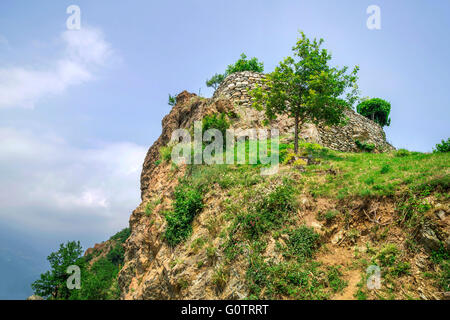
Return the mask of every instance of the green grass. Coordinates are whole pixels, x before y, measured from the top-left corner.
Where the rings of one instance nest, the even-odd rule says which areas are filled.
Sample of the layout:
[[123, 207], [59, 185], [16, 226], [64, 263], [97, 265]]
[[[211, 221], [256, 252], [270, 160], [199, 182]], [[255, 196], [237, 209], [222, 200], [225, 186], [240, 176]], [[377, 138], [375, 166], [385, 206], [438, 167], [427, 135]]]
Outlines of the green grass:
[[[412, 153], [399, 157], [392, 153], [377, 154], [369, 153], [344, 153], [329, 151], [328, 153], [319, 155], [323, 160], [320, 165], [308, 166], [305, 175], [305, 184], [314, 196], [335, 197], [339, 198], [352, 197], [369, 197], [392, 196], [409, 190], [420, 189], [427, 185], [448, 190], [450, 183], [449, 169], [450, 157], [449, 153], [430, 154]], [[324, 176], [317, 173], [331, 170], [337, 174], [327, 174], [323, 180], [318, 180]]]
[[165, 216], [167, 223], [167, 227], [164, 236], [167, 242], [172, 246], [176, 245], [187, 238], [192, 233], [192, 222], [196, 214], [202, 210], [203, 206], [202, 193], [197, 189], [193, 188], [189, 181], [190, 180], [183, 180], [176, 188], [174, 194], [173, 210], [166, 212]]

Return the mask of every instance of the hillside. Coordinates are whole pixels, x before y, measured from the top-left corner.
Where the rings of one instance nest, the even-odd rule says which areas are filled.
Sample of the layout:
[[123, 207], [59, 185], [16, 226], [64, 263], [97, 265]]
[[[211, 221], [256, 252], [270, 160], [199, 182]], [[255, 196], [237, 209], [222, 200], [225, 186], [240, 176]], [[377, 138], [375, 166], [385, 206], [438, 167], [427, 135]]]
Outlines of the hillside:
[[[124, 246], [124, 264], [117, 281], [122, 299], [443, 299], [443, 291], [449, 291], [449, 178], [449, 153], [423, 154], [394, 149], [387, 141], [380, 126], [350, 110], [346, 111], [347, 125], [335, 127], [308, 125], [301, 128], [301, 158], [292, 154], [292, 121], [282, 117], [269, 125], [280, 129], [280, 168], [277, 174], [265, 176], [260, 174], [261, 164], [207, 165], [177, 165], [171, 162], [168, 144], [173, 130], [180, 128], [192, 128], [193, 122], [209, 116], [222, 114], [237, 132], [250, 128], [264, 128], [264, 115], [249, 106], [248, 90], [261, 80], [262, 75], [248, 72], [229, 75], [210, 100], [185, 92], [177, 96], [177, 103], [163, 120], [162, 134], [149, 150], [144, 163], [141, 178], [142, 202], [130, 216], [131, 234]], [[381, 272], [381, 289], [369, 290], [366, 285], [368, 276], [366, 269], [377, 265]], [[364, 152], [362, 146], [372, 145], [371, 152]]]

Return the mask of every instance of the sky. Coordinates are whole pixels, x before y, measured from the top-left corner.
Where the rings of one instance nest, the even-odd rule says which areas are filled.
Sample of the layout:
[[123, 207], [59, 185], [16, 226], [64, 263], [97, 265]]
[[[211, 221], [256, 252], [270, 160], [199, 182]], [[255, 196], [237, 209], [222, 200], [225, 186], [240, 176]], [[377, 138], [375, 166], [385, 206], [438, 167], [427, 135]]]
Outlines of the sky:
[[[392, 104], [391, 125], [385, 129], [387, 138], [395, 147], [429, 153], [437, 142], [449, 137], [449, 94], [450, 2], [446, 0], [422, 1], [347, 0], [245, 1], [171, 1], [1, 0], [0, 5], [0, 212], [1, 264], [6, 265], [0, 273], [0, 298], [24, 298], [31, 292], [27, 285], [32, 277], [45, 270], [45, 257], [62, 242], [77, 240], [86, 248], [104, 240], [128, 225], [129, 216], [140, 201], [139, 177], [146, 151], [161, 133], [161, 119], [171, 110], [167, 104], [168, 96], [186, 90], [208, 97], [214, 92], [205, 86], [205, 80], [215, 73], [221, 73], [243, 53], [264, 62], [265, 72], [270, 72], [285, 57], [289, 55], [301, 29], [310, 37], [323, 38], [333, 57], [332, 64], [338, 66], [360, 66], [359, 83], [362, 96], [383, 98]], [[370, 5], [378, 5], [381, 15], [381, 30], [368, 30], [366, 23], [370, 15], [366, 11]], [[81, 9], [80, 30], [68, 30], [66, 21], [71, 16], [66, 11], [71, 4]]]

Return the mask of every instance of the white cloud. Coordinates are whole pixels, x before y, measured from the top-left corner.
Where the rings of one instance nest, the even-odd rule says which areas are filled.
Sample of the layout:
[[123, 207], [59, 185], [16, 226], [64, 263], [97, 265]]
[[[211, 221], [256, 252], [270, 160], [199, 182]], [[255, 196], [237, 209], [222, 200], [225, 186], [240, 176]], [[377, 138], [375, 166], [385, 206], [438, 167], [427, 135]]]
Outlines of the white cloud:
[[114, 58], [114, 53], [109, 43], [105, 41], [103, 34], [99, 29], [89, 27], [85, 27], [80, 30], [63, 32], [60, 38], [64, 45], [64, 50], [61, 54], [62, 57], [58, 60], [50, 62], [47, 66], [39, 68], [33, 68], [21, 66], [17, 67], [0, 68], [0, 107], [24, 107], [33, 108], [37, 101], [45, 97], [53, 95], [61, 94], [71, 86], [78, 85], [90, 81], [95, 78], [95, 74], [99, 68], [104, 66], [111, 62]]
[[125, 226], [132, 211], [140, 201], [139, 177], [146, 151], [144, 147], [131, 143], [110, 143], [88, 149], [71, 146], [62, 139], [52, 134], [38, 134], [20, 131], [12, 128], [0, 128], [0, 209], [0, 220], [29, 227], [42, 232], [72, 232], [77, 229], [81, 233], [96, 233], [113, 232]]

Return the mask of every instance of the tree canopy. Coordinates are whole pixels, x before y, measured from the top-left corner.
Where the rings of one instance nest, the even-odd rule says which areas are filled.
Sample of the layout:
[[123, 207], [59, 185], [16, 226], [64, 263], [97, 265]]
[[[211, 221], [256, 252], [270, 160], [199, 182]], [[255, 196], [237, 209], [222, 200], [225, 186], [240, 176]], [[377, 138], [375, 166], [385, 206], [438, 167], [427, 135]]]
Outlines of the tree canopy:
[[225, 76], [225, 75], [216, 73], [212, 78], [206, 81], [207, 88], [208, 87], [213, 87], [215, 91], [223, 80], [224, 80]]
[[247, 57], [243, 52], [239, 59], [233, 64], [229, 64], [224, 74], [218, 74], [216, 73], [213, 77], [206, 81], [207, 87], [213, 87], [215, 91], [220, 84], [227, 76], [233, 73], [238, 72], [248, 71], [259, 72], [263, 72], [264, 68], [263, 63], [258, 61], [257, 57], [250, 58], [252, 59], [247, 59]]
[[66, 284], [68, 276], [66, 272], [68, 267], [72, 265], [78, 265], [81, 269], [84, 265], [84, 261], [81, 257], [83, 251], [80, 242], [71, 241], [66, 244], [60, 244], [59, 250], [50, 254], [47, 259], [50, 264], [51, 270], [41, 274], [40, 278], [31, 285], [36, 294], [45, 298], [52, 297], [52, 298], [67, 299], [70, 297], [71, 293]]
[[288, 57], [281, 61], [274, 71], [266, 76], [261, 86], [257, 86], [251, 93], [253, 100], [253, 106], [260, 110], [265, 110], [266, 115], [269, 120], [275, 119], [278, 115], [286, 114], [295, 120], [294, 141], [294, 150], [298, 153], [298, 135], [299, 129], [304, 123], [309, 122], [317, 123], [321, 122], [328, 125], [340, 124], [344, 118], [344, 109], [352, 106], [357, 99], [358, 88], [356, 83], [359, 67], [355, 67], [351, 72], [347, 74], [348, 66], [341, 69], [329, 66], [328, 63], [331, 59], [331, 55], [326, 49], [322, 49], [323, 40], [308, 39], [302, 31], [301, 35], [293, 49], [294, 57]]
[[247, 60], [247, 57], [243, 52], [240, 57], [241, 58], [236, 61], [236, 63], [228, 65], [227, 70], [226, 68], [225, 76], [236, 72], [250, 71], [257, 72], [263, 72], [264, 68], [263, 63], [258, 61], [259, 60], [255, 57], [251, 58], [252, 59]]
[[373, 99], [368, 99], [361, 102], [357, 107], [357, 112], [362, 115], [368, 118], [377, 123], [381, 126], [389, 126], [391, 121], [389, 117], [390, 112], [391, 108], [391, 104], [383, 99], [377, 98], [371, 98]]
[[[119, 291], [117, 281], [117, 276], [124, 262], [124, 252], [123, 245], [130, 234], [130, 228], [125, 228], [110, 238], [112, 246], [110, 247], [108, 252], [95, 251], [85, 256], [82, 256], [83, 251], [80, 242], [71, 241], [65, 244], [61, 244], [59, 250], [50, 254], [47, 259], [50, 263], [50, 270], [42, 274], [39, 279], [32, 284], [34, 294], [41, 296], [48, 299], [65, 300], [92, 300], [115, 299], [119, 299]], [[81, 289], [67, 289], [67, 280], [70, 276], [67, 272], [67, 267], [74, 265], [79, 266], [81, 273]]]

